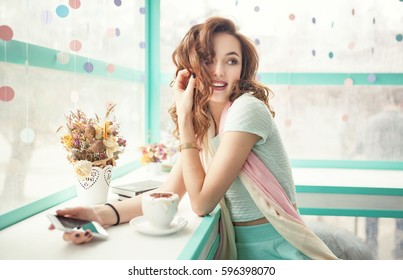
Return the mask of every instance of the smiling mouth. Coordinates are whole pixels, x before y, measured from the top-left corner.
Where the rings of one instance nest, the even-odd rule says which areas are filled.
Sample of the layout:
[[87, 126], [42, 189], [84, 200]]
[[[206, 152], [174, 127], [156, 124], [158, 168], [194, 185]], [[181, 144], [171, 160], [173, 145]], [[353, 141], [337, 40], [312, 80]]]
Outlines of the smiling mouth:
[[213, 82], [213, 86], [214, 90], [224, 90], [227, 86], [228, 84], [224, 82]]

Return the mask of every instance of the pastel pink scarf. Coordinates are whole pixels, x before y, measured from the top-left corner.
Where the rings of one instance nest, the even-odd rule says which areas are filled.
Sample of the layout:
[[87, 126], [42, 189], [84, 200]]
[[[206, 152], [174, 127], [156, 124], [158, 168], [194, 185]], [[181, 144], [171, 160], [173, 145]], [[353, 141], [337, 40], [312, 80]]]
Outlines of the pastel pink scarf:
[[[291, 244], [311, 259], [338, 259], [320, 238], [315, 235], [305, 224], [297, 211], [288, 198], [284, 190], [271, 172], [252, 151], [248, 157], [239, 175], [241, 181], [248, 191], [259, 209], [278, 232]], [[226, 207], [224, 197], [220, 202], [221, 209], [220, 228], [221, 237], [216, 259], [236, 259], [236, 255], [235, 234], [229, 211]], [[209, 144], [209, 139], [215, 135], [212, 129], [207, 134], [203, 141], [202, 146], [201, 156], [204, 167], [206, 171], [215, 151]], [[220, 135], [224, 126], [226, 115], [231, 103], [228, 103], [225, 108], [221, 116], [220, 125]], [[212, 124], [211, 128], [215, 128]]]

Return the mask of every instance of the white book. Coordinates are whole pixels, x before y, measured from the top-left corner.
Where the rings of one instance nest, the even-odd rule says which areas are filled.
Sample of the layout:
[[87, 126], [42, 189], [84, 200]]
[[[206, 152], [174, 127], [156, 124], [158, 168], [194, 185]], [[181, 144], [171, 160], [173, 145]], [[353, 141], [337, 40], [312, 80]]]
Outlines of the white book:
[[128, 199], [132, 198], [131, 197], [119, 194], [118, 196], [118, 200], [121, 201]]
[[144, 181], [131, 182], [131, 183], [116, 185], [111, 186], [111, 192], [122, 196], [128, 197], [132, 197], [140, 194], [147, 191], [155, 189], [161, 185], [163, 181], [151, 180], [142, 180]]

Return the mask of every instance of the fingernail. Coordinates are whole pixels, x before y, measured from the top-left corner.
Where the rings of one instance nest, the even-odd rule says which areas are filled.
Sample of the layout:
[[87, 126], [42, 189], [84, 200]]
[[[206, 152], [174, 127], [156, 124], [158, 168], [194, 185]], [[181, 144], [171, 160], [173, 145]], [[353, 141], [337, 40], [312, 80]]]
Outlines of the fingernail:
[[192, 77], [195, 78], [196, 78], [196, 74], [194, 73], [192, 73]]
[[74, 236], [76, 237], [74, 238], [79, 238], [80, 236], [79, 232], [78, 234], [77, 232]]

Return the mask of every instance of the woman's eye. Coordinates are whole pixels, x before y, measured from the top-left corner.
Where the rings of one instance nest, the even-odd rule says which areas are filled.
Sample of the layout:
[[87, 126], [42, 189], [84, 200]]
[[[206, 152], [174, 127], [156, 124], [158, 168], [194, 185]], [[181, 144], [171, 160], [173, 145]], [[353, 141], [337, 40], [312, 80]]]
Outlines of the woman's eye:
[[237, 60], [233, 59], [232, 59], [228, 61], [228, 64], [231, 65], [235, 65], [239, 62]]

